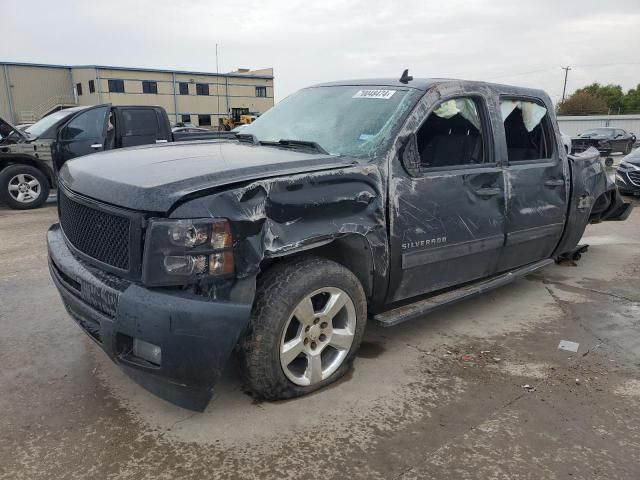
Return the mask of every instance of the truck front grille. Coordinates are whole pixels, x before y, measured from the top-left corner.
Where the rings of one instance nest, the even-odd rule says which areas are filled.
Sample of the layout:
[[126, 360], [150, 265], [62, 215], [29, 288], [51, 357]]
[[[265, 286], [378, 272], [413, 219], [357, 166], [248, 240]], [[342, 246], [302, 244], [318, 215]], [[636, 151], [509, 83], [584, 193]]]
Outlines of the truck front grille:
[[627, 172], [627, 174], [632, 183], [636, 186], [640, 186], [640, 171], [629, 171], [631, 172]]
[[131, 259], [130, 244], [132, 221], [129, 217], [94, 208], [71, 198], [62, 190], [59, 196], [59, 211], [60, 223], [65, 236], [72, 246], [85, 255], [102, 263], [123, 271], [129, 271], [131, 267]]

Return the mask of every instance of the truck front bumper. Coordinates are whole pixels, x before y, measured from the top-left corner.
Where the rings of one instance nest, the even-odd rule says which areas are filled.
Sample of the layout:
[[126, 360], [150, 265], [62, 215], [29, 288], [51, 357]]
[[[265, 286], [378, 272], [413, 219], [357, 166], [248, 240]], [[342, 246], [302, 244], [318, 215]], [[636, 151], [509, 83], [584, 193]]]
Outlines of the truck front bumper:
[[[204, 297], [168, 289], [148, 289], [97, 269], [76, 258], [67, 246], [59, 226], [55, 223], [47, 234], [50, 273], [69, 314], [80, 326], [132, 379], [151, 392], [168, 401], [190, 410], [203, 411], [210, 399], [213, 387], [219, 379], [232, 351], [249, 320], [251, 305], [221, 301], [213, 301]], [[136, 355], [133, 348], [133, 340], [160, 348], [157, 362], [152, 362]]]

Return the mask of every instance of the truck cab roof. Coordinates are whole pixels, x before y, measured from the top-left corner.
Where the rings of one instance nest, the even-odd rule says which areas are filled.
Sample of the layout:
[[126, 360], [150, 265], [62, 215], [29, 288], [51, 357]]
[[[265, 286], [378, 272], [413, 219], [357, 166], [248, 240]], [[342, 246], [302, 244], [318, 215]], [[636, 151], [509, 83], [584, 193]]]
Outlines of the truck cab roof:
[[380, 78], [358, 79], [345, 80], [321, 83], [313, 85], [307, 88], [341, 86], [387, 86], [401, 88], [409, 88], [422, 91], [426, 91], [430, 89], [434, 86], [449, 83], [457, 85], [484, 85], [495, 91], [501, 91], [507, 94], [515, 94], [533, 96], [544, 99], [547, 95], [543, 90], [488, 82], [449, 78], [435, 78], [414, 78], [406, 83], [401, 82], [398, 78]]

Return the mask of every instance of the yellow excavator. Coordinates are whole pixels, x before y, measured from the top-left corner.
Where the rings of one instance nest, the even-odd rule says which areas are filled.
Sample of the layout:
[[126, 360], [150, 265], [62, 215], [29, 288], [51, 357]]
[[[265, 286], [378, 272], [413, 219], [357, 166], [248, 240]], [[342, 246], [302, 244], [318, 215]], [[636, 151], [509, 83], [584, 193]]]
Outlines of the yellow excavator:
[[237, 122], [234, 121], [233, 118], [223, 118], [223, 123], [224, 129], [228, 131], [232, 130], [238, 126], [241, 125], [251, 124], [258, 116], [254, 114], [243, 114], [239, 116], [239, 121]]

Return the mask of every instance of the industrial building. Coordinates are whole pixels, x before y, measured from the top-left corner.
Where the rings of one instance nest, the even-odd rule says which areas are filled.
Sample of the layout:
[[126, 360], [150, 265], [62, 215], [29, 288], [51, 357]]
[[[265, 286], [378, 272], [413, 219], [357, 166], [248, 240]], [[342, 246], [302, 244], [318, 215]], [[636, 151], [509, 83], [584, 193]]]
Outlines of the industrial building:
[[173, 122], [189, 122], [197, 125], [215, 128], [221, 125], [224, 117], [238, 121], [241, 114], [263, 113], [274, 105], [274, 77], [272, 68], [256, 70], [242, 69], [228, 73], [217, 73], [91, 65], [72, 66], [7, 62], [0, 62], [0, 116], [15, 123], [33, 122], [54, 111], [71, 106], [110, 103], [114, 105], [158, 105], [165, 108]]

